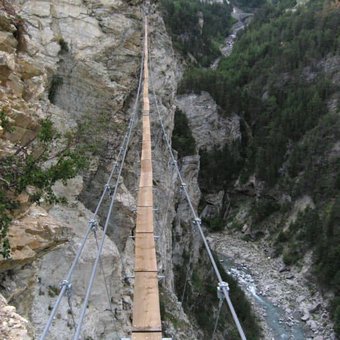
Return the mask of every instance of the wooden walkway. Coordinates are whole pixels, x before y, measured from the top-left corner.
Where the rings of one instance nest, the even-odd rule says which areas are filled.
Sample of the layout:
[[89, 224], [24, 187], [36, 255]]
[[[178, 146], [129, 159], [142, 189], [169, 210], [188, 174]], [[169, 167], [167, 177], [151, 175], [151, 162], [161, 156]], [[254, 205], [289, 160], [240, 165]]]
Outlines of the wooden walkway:
[[162, 340], [159, 297], [157, 264], [154, 235], [153, 220], [153, 179], [151, 149], [151, 144], [149, 92], [148, 83], [149, 79], [148, 68], [148, 26], [147, 17], [145, 17], [144, 75], [143, 94], [143, 135], [141, 161], [141, 171], [138, 196], [137, 201], [137, 214], [135, 240], [135, 273], [134, 288], [132, 340]]

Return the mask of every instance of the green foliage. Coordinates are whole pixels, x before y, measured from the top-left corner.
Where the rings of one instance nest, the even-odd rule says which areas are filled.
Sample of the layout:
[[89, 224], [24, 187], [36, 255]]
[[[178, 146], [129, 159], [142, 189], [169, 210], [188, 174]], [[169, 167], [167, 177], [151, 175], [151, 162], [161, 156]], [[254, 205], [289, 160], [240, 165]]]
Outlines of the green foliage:
[[236, 142], [231, 148], [227, 144], [221, 149], [216, 147], [210, 151], [200, 150], [200, 169], [198, 181], [201, 189], [206, 192], [213, 191], [218, 188], [223, 187], [228, 184], [233, 180], [237, 178], [239, 172], [242, 166], [242, 160], [240, 159], [239, 152], [240, 145]]
[[13, 127], [11, 127], [10, 121], [8, 117], [7, 116], [6, 112], [4, 110], [0, 110], [0, 125], [3, 129], [5, 132], [9, 132], [9, 133], [13, 132]]
[[216, 216], [208, 219], [204, 218], [203, 221], [207, 227], [210, 232], [218, 232], [223, 230], [225, 226], [225, 223], [223, 219], [219, 216]]
[[[214, 274], [212, 270], [207, 272], [201, 268], [207, 266], [208, 259], [204, 252], [192, 270], [191, 282], [187, 287], [185, 303], [183, 305], [185, 311], [193, 314], [197, 322], [204, 333], [204, 338], [210, 338], [214, 327], [217, 308], [219, 301], [217, 297], [216, 282]], [[230, 295], [237, 314], [246, 333], [247, 339], [255, 340], [260, 338], [261, 331], [251, 306], [244, 293], [233, 278], [226, 273], [216, 257], [214, 258], [221, 274], [223, 280], [229, 284], [231, 293]], [[221, 314], [218, 325], [218, 329], [224, 337], [228, 338], [232, 336], [233, 339], [238, 339], [239, 336], [228, 308], [224, 302], [222, 307]], [[183, 279], [186, 275], [186, 271], [180, 268], [181, 279], [177, 281], [183, 284]]]
[[241, 8], [245, 10], [252, 10], [255, 8], [261, 7], [267, 1], [263, 0], [235, 0], [234, 3], [236, 6]]
[[275, 200], [271, 199], [262, 198], [255, 202], [255, 203], [252, 208], [251, 214], [252, 214], [254, 223], [259, 223], [263, 221], [263, 220], [271, 215], [275, 212], [279, 210], [280, 210], [280, 206]]
[[173, 148], [177, 151], [180, 158], [190, 155], [194, 155], [196, 152], [196, 145], [189, 126], [188, 124], [188, 120], [186, 116], [182, 111], [177, 108], [175, 114], [175, 121], [173, 133], [172, 138], [172, 142]]
[[339, 265], [340, 251], [340, 195], [338, 195], [327, 209], [324, 218], [324, 225], [323, 232], [318, 235], [318, 245], [316, 251], [316, 261], [317, 265], [316, 272], [321, 282], [326, 285], [334, 288], [337, 294], [340, 294], [340, 269]]
[[[309, 131], [317, 125], [320, 119], [327, 111], [327, 99], [336, 91], [336, 87], [330, 83], [317, 64], [318, 59], [340, 52], [338, 34], [340, 23], [340, 9], [319, 12], [309, 8], [302, 8], [295, 12], [285, 12], [272, 5], [259, 11], [253, 22], [235, 45], [231, 56], [222, 60], [217, 70], [188, 69], [179, 88], [180, 92], [195, 92], [208, 91], [225, 112], [238, 112], [251, 129], [252, 138], [248, 139], [243, 156], [245, 167], [242, 173], [255, 173], [270, 185], [275, 184], [282, 174], [282, 165], [286, 159], [289, 145], [298, 141]], [[312, 79], [302, 75], [307, 72], [316, 74]], [[243, 133], [243, 138], [248, 138]]]
[[[189, 53], [194, 56], [199, 63], [203, 66], [208, 66], [214, 59], [220, 55], [219, 46], [227, 34], [232, 22], [230, 15], [231, 8], [226, 2], [220, 3], [209, 3], [198, 0], [161, 0], [160, 4], [164, 19], [168, 30], [172, 36], [175, 45], [185, 56]], [[204, 23], [201, 31], [199, 24], [199, 16], [201, 15]]]
[[[35, 193], [30, 197], [32, 201], [38, 201], [43, 197], [48, 203], [59, 202], [64, 202], [63, 198], [58, 198], [53, 194], [52, 187], [56, 181], [60, 180], [65, 181], [75, 176], [79, 171], [85, 167], [86, 163], [81, 146], [76, 145], [76, 138], [75, 134], [69, 134], [62, 136], [55, 129], [50, 119], [46, 119], [41, 121], [40, 129], [35, 140], [23, 147], [19, 147], [15, 155], [2, 158], [0, 164], [0, 254], [7, 259], [10, 255], [10, 247], [8, 237], [8, 228], [13, 214], [18, 207], [15, 197], [26, 190], [27, 186], [31, 186], [35, 187]], [[60, 146], [64, 141], [64, 148], [55, 151], [55, 146], [58, 141]]]
[[285, 231], [281, 230], [276, 240], [278, 248], [283, 248], [283, 261], [288, 265], [296, 264], [304, 255], [306, 251], [317, 245], [322, 237], [323, 231], [323, 224], [319, 216], [317, 209], [308, 207], [303, 211], [298, 213], [295, 221], [290, 224], [289, 228]]
[[230, 297], [234, 306], [236, 312], [246, 334], [247, 339], [253, 340], [261, 338], [261, 330], [258, 324], [254, 313], [251, 305], [241, 288], [238, 286], [237, 282], [234, 278], [227, 274], [222, 266], [218, 260], [216, 256], [214, 256], [218, 268], [222, 276], [222, 280], [228, 283], [231, 292]]
[[297, 262], [301, 257], [299, 252], [296, 247], [296, 245], [294, 245], [284, 250], [283, 255], [283, 262], [287, 265], [292, 265], [297, 263]]
[[[242, 143], [232, 155], [235, 170], [228, 174], [223, 173], [226, 165], [222, 159], [231, 157], [220, 150], [201, 154], [202, 168], [199, 179], [202, 189], [220, 190], [239, 177], [242, 183], [246, 182], [250, 175], [256, 173], [256, 178], [264, 181], [266, 188], [282, 190], [291, 196], [293, 200], [304, 195], [310, 195], [316, 205], [316, 209], [307, 209], [298, 215], [296, 220], [287, 231], [279, 231], [276, 242], [278, 253], [283, 253], [283, 259], [288, 264], [297, 264], [307, 251], [314, 250], [314, 268], [319, 282], [339, 296], [340, 292], [340, 274], [339, 270], [340, 242], [339, 216], [340, 162], [334, 150], [340, 134], [339, 105], [329, 112], [331, 100], [336, 97], [339, 89], [330, 75], [330, 67], [325, 67], [325, 60], [331, 60], [340, 53], [340, 8], [327, 1], [312, 0], [293, 11], [286, 9], [294, 7], [294, 0], [268, 2], [258, 10], [253, 21], [235, 44], [231, 56], [222, 60], [217, 70], [192, 68], [187, 71], [179, 88], [180, 93], [208, 91], [225, 113], [237, 112], [241, 117]], [[278, 209], [284, 214], [283, 208], [262, 200], [253, 207], [252, 216], [258, 224]], [[333, 312], [335, 327], [339, 331], [339, 321], [338, 302]]]

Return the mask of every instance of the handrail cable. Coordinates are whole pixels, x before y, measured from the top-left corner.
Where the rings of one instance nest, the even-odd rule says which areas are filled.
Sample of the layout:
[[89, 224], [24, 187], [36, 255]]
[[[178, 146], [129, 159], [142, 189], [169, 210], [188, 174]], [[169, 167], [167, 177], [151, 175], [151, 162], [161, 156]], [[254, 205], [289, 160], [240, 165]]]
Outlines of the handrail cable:
[[96, 258], [92, 268], [92, 271], [83, 303], [81, 313], [78, 322], [76, 332], [73, 339], [78, 340], [80, 335], [82, 325], [85, 315], [89, 298], [91, 293], [92, 287], [94, 282], [99, 261], [103, 248], [106, 234], [111, 216], [115, 199], [117, 194], [119, 181], [123, 168], [129, 144], [131, 136], [134, 121], [137, 115], [137, 111], [141, 89], [143, 69], [144, 55], [142, 57], [142, 62], [140, 72], [137, 94], [133, 111], [132, 117], [130, 123], [125, 146], [123, 151], [122, 158], [117, 177], [117, 182], [115, 186], [108, 212], [103, 231], [103, 236], [96, 254]]
[[158, 104], [158, 100], [155, 91], [152, 74], [152, 58], [150, 52], [149, 57], [150, 83], [152, 92], [154, 98], [156, 109], [166, 143], [168, 150], [170, 154], [177, 173], [181, 183], [181, 186], [185, 195], [191, 211], [194, 218], [193, 222], [197, 227], [209, 257], [211, 263], [216, 275], [218, 280], [219, 286], [223, 292], [225, 298], [237, 328], [240, 336], [242, 340], [246, 340], [246, 336], [240, 323], [229, 295], [229, 287], [227, 283], [223, 281], [222, 277], [216, 263], [202, 228], [201, 224], [201, 220], [198, 216], [195, 210], [191, 201], [190, 196], [188, 192], [187, 187], [180, 172], [176, 159], [173, 153], [169, 138], [166, 132], [162, 117], [161, 118], [160, 110]]
[[[108, 179], [105, 185], [100, 198], [91, 219], [89, 220], [88, 227], [79, 247], [76, 254], [65, 280], [62, 281], [61, 285], [61, 289], [58, 296], [42, 334], [40, 337], [40, 340], [44, 340], [48, 333], [54, 318], [56, 314], [62, 299], [65, 294], [72, 287], [71, 283], [71, 279], [74, 271], [78, 263], [84, 248], [89, 235], [93, 229], [97, 224], [96, 218], [105, 196], [108, 191], [111, 190], [110, 184], [112, 180], [113, 176], [116, 171], [119, 161], [123, 153], [125, 143], [128, 137], [129, 131], [133, 125], [134, 121], [131, 116], [127, 131], [124, 136], [123, 140], [119, 149], [118, 155], [113, 165]], [[143, 60], [144, 56], [142, 56], [142, 68], [143, 66]]]

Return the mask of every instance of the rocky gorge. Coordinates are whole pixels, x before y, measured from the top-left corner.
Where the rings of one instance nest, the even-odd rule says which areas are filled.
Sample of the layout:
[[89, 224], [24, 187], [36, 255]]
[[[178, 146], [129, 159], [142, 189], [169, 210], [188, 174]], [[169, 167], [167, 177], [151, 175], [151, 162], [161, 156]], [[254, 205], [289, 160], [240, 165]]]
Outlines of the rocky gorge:
[[[84, 153], [88, 161], [87, 167], [71, 178], [53, 184], [53, 193], [65, 202], [51, 203], [43, 196], [33, 202], [36, 189], [31, 184], [24, 188], [17, 199], [20, 203], [13, 213], [8, 235], [11, 247], [11, 258], [0, 262], [0, 337], [7, 339], [34, 339], [40, 335], [60, 289], [60, 283], [65, 276], [80, 244], [109, 175], [133, 109], [142, 52], [142, 1], [72, 0], [17, 0], [0, 2], [0, 25], [1, 111], [7, 115], [1, 120], [0, 141], [1, 158], [15, 155], [20, 147], [33, 154], [43, 119], [49, 118], [63, 137], [52, 145], [58, 155], [67, 145], [67, 134], [77, 135], [76, 144], [90, 146]], [[250, 302], [263, 332], [254, 338], [279, 338], [266, 319], [268, 313], [263, 306], [256, 304], [256, 294], [283, 310], [279, 322], [288, 327], [300, 326], [297, 338], [288, 331], [282, 338], [303, 339], [335, 339], [326, 302], [327, 298], [311, 277], [311, 252], [305, 256], [302, 267], [285, 265], [281, 256], [275, 257], [270, 237], [253, 223], [252, 206], [254, 199], [266, 194], [263, 182], [250, 175], [246, 183], [236, 180], [230, 188], [221, 187], [208, 193], [202, 185], [201, 154], [243, 142], [245, 129], [241, 112], [233, 111], [223, 116], [223, 109], [208, 92], [177, 94], [178, 87], [187, 64], [175, 49], [158, 6], [158, 1], [153, 1], [150, 9], [151, 76], [156, 96], [167, 132], [173, 134], [176, 108], [184, 112], [195, 143], [195, 153], [179, 158], [178, 162], [194, 205], [209, 231], [208, 221], [218, 215], [223, 217], [224, 232], [209, 233], [209, 243], [230, 276], [235, 278]], [[177, 339], [210, 339], [217, 311], [216, 284], [202, 249], [200, 237], [193, 227], [190, 210], [182, 192], [162, 135], [156, 111], [155, 97], [151, 95], [152, 121], [156, 249], [160, 279], [161, 306], [164, 335]], [[123, 173], [118, 180], [119, 188], [114, 213], [111, 218], [102, 256], [102, 266], [92, 293], [83, 330], [84, 339], [119, 339], [130, 335], [133, 287], [134, 251], [133, 233], [135, 224], [141, 133], [139, 120], [135, 125]], [[51, 339], [70, 338], [74, 331], [74, 318], [79, 312], [97, 247], [95, 238], [90, 237], [72, 281], [71, 305], [65, 299], [51, 329]], [[286, 226], [295, 221], [299, 213], [316, 205], [308, 195], [294, 202], [285, 219]], [[227, 45], [223, 53], [229, 55], [242, 21], [250, 16], [237, 9], [238, 22], [225, 41]], [[237, 338], [229, 320], [223, 320], [216, 334], [216, 339]], [[99, 212], [99, 225], [103, 224], [110, 201], [106, 197]], [[269, 216], [269, 224], [276, 225], [282, 215]], [[105, 281], [109, 282], [110, 298], [106, 296]], [[46, 169], [53, 164], [53, 159], [43, 164]], [[204, 26], [204, 17], [199, 15], [200, 23]], [[99, 227], [98, 238], [103, 237]], [[256, 285], [255, 295], [250, 291]]]

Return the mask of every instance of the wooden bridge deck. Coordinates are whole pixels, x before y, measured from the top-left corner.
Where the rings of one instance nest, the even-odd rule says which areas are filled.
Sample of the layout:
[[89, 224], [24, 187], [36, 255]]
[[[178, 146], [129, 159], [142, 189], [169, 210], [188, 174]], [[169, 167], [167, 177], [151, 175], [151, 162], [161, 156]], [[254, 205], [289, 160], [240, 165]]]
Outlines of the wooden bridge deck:
[[152, 169], [151, 138], [149, 108], [148, 69], [148, 25], [147, 18], [145, 18], [145, 42], [143, 98], [143, 136], [141, 160], [141, 171], [138, 196], [137, 201], [137, 214], [135, 240], [135, 273], [134, 288], [132, 340], [162, 340], [159, 297], [157, 263], [154, 236], [153, 219], [153, 176]]

